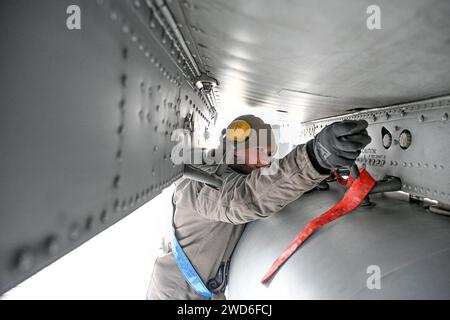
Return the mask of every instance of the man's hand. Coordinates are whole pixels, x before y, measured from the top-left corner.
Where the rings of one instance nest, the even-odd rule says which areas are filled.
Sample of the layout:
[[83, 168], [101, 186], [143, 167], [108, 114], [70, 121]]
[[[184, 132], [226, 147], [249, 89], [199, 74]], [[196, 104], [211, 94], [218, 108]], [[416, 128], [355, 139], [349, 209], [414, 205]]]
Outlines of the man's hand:
[[[307, 147], [308, 153], [314, 165], [315, 160], [322, 168], [330, 170], [335, 168], [346, 167], [353, 165], [355, 161], [360, 154], [362, 149], [366, 147], [371, 141], [366, 129], [368, 125], [367, 121], [363, 120], [353, 121], [355, 120], [346, 120], [341, 122], [336, 122], [323, 129], [313, 140], [309, 141]], [[323, 172], [325, 170], [318, 170]]]

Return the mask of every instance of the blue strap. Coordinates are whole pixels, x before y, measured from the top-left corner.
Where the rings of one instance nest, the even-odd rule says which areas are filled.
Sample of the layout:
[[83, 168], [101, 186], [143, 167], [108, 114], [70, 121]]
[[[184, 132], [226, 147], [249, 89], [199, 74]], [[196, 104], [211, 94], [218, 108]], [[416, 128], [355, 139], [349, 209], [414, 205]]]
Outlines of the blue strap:
[[172, 249], [172, 253], [173, 253], [177, 264], [184, 277], [191, 287], [194, 290], [200, 295], [210, 299], [212, 298], [212, 293], [207, 288], [184, 252], [176, 237], [173, 233], [171, 245]]

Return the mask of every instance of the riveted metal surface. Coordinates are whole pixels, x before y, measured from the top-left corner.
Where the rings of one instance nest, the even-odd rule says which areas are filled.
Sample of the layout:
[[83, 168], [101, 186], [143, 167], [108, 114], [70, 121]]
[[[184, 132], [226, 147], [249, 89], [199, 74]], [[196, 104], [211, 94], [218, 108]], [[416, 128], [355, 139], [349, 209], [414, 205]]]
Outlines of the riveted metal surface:
[[[149, 20], [142, 20], [137, 10], [148, 10], [144, 1], [75, 0], [17, 1], [7, 0], [0, 3], [0, 33], [2, 41], [0, 85], [2, 89], [0, 115], [0, 142], [2, 155], [0, 161], [0, 293], [7, 290], [127, 215], [157, 195], [166, 187], [182, 175], [182, 166], [171, 163], [170, 154], [175, 142], [171, 140], [172, 131], [183, 126], [184, 118], [189, 114], [194, 114], [196, 126], [204, 131], [211, 123], [210, 107], [204, 104], [199, 93], [193, 90], [178, 66], [155, 39], [157, 35], [152, 33]], [[68, 5], [77, 5], [81, 8], [82, 30], [68, 30], [66, 26]], [[195, 133], [194, 146], [200, 146], [206, 142], [201, 133]]]
[[[316, 231], [281, 268], [267, 288], [259, 282], [272, 263], [306, 224], [342, 199], [344, 188], [332, 182], [328, 191], [317, 191], [304, 195], [270, 218], [251, 223], [247, 227], [234, 253], [230, 270], [229, 299], [450, 299], [450, 279], [448, 272], [450, 265], [450, 218], [431, 213], [419, 205], [384, 195], [372, 195], [370, 200], [377, 204], [373, 207], [361, 207]], [[373, 276], [372, 266], [378, 267], [380, 272], [380, 289], [371, 287]]]
[[[373, 140], [363, 151], [357, 162], [360, 166], [365, 166], [372, 175], [379, 179], [387, 175], [400, 177], [403, 183], [402, 190], [411, 194], [436, 200], [445, 204], [450, 204], [450, 150], [447, 145], [450, 140], [450, 127], [447, 116], [450, 111], [450, 96], [418, 102], [364, 111], [326, 119], [303, 123], [299, 143], [303, 143], [310, 139], [327, 125], [337, 121], [348, 119], [364, 119], [369, 122], [368, 131]], [[383, 145], [383, 133], [387, 130], [392, 136], [392, 144], [386, 149]]]
[[[449, 40], [450, 28], [450, 3], [446, 0], [423, 1], [419, 0], [379, 1], [363, 0], [326, 1], [304, 0], [300, 1], [240, 0], [181, 0], [172, 2], [171, 7], [181, 4], [186, 23], [195, 42], [190, 44], [191, 50], [197, 50], [209, 74], [221, 82], [222, 109], [225, 113], [231, 106], [244, 103], [250, 106], [265, 108], [268, 113], [281, 109], [290, 113], [282, 119], [289, 120], [296, 117], [300, 122], [340, 114], [350, 109], [380, 107], [442, 95], [450, 93], [450, 44]], [[374, 4], [379, 5], [381, 12], [381, 30], [368, 30], [366, 21], [369, 16], [366, 12], [368, 7]]]

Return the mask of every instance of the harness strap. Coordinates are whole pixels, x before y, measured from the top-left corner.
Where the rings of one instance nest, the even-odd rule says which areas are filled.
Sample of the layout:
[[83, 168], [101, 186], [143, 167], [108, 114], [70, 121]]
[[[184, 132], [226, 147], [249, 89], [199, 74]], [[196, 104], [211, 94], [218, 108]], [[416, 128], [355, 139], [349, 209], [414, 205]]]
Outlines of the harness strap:
[[177, 264], [185, 279], [194, 291], [195, 291], [200, 295], [209, 299], [211, 299], [213, 295], [209, 289], [207, 288], [184, 252], [177, 239], [176, 238], [175, 234], [173, 234], [171, 245], [173, 254]]
[[318, 217], [309, 222], [304, 228], [290, 244], [276, 261], [272, 265], [261, 281], [264, 285], [273, 277], [275, 273], [289, 258], [315, 230], [350, 212], [359, 206], [375, 185], [375, 181], [365, 169], [360, 169], [360, 176], [352, 182], [350, 189], [347, 190], [342, 200], [330, 209]]

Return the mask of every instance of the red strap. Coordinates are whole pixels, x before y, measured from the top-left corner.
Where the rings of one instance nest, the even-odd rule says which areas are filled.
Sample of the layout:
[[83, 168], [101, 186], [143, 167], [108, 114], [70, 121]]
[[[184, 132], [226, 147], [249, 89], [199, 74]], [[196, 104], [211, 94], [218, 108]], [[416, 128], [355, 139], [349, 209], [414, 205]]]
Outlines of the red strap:
[[370, 192], [375, 185], [375, 181], [365, 169], [360, 169], [360, 176], [358, 179], [354, 180], [350, 188], [345, 194], [342, 200], [330, 209], [318, 217], [309, 222], [304, 228], [290, 244], [287, 248], [273, 264], [267, 273], [266, 273], [261, 281], [263, 284], [268, 282], [281, 265], [290, 257], [315, 230], [344, 215], [350, 212], [358, 206]]

